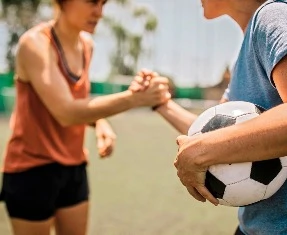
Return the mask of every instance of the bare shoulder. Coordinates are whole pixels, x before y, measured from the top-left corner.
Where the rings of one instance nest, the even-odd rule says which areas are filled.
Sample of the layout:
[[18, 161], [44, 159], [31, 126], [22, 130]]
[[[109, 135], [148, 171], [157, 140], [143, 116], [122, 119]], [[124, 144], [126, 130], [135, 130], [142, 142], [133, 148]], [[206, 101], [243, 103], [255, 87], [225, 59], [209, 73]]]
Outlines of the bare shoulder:
[[50, 62], [48, 61], [53, 61], [54, 56], [55, 56], [51, 47], [50, 40], [43, 32], [39, 26], [35, 26], [27, 31], [20, 37], [16, 57], [16, 69], [17, 73], [22, 80], [29, 81], [28, 76], [30, 69], [35, 68], [43, 69]]
[[27, 58], [26, 56], [37, 55], [41, 57], [46, 54], [43, 52], [48, 52], [48, 50], [50, 45], [48, 37], [47, 37], [37, 26], [27, 31], [20, 37], [18, 47], [18, 54], [20, 57], [23, 56]]

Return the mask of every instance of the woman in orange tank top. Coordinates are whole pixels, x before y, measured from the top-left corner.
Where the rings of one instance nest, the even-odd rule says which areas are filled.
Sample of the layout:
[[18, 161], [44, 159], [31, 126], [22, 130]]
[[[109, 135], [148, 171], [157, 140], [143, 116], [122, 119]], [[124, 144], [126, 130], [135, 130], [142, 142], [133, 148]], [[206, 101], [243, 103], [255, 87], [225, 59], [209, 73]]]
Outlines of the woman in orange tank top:
[[152, 80], [148, 89], [141, 91], [130, 90], [97, 98], [89, 98], [90, 84], [88, 78], [88, 74], [93, 48], [92, 41], [85, 33], [94, 33], [95, 28], [102, 16], [102, 10], [106, 0], [57, 0], [59, 15], [55, 21], [43, 23], [29, 30], [21, 37], [16, 58], [16, 83], [17, 95], [12, 127], [13, 131], [5, 152], [3, 186], [1, 196], [5, 202], [12, 226], [15, 235], [49, 235], [51, 226], [55, 225], [57, 235], [85, 235], [87, 230], [88, 198], [89, 191], [87, 181], [86, 166], [87, 160], [83, 148], [85, 128], [87, 124], [95, 125], [99, 148], [99, 154], [103, 157], [110, 155], [112, 151], [115, 135], [108, 123], [103, 118], [140, 106], [156, 106], [166, 102], [170, 97], [168, 90], [167, 79], [159, 77]]

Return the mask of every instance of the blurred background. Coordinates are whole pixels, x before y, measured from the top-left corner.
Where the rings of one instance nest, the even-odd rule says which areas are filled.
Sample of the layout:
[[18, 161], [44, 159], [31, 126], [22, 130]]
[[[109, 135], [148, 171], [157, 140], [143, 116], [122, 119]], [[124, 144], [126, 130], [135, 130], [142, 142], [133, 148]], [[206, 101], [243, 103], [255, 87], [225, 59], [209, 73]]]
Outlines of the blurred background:
[[[104, 95], [126, 90], [135, 73], [142, 68], [149, 68], [169, 78], [173, 99], [191, 112], [199, 113], [217, 103], [226, 88], [242, 41], [243, 35], [231, 19], [224, 17], [208, 21], [203, 18], [200, 0], [109, 0], [104, 9], [104, 16], [94, 35], [95, 47], [90, 73], [91, 85], [91, 96]], [[89, 229], [89, 235], [162, 235], [231, 235], [237, 225], [236, 216], [236, 209], [222, 206], [216, 207], [193, 200], [178, 180], [173, 164], [177, 149], [175, 142], [178, 133], [156, 114], [145, 108], [141, 108], [108, 118], [118, 135], [116, 150], [110, 159], [100, 160], [96, 150], [96, 140], [92, 130], [88, 128], [85, 144], [90, 153], [89, 177], [91, 188], [91, 217]], [[14, 58], [19, 38], [27, 29], [44, 20], [52, 19], [54, 14], [51, 0], [1, 0], [0, 36], [0, 149], [1, 157], [10, 134], [8, 123], [10, 114], [13, 108], [15, 96], [14, 81]], [[0, 235], [11, 235], [9, 224], [3, 203], [0, 203]]]

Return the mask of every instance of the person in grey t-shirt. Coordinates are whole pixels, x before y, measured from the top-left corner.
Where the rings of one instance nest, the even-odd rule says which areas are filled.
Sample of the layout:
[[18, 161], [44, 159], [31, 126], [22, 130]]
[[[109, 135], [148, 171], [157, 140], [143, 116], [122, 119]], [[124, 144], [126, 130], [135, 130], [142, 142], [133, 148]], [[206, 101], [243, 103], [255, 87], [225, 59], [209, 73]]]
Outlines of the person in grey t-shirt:
[[[210, 165], [255, 161], [287, 156], [287, 49], [287, 0], [202, 0], [205, 18], [212, 19], [228, 14], [240, 27], [244, 33], [244, 40], [236, 63], [228, 90], [224, 94], [225, 101], [247, 101], [258, 105], [267, 110], [258, 117], [242, 124], [228, 127], [193, 137], [182, 135], [177, 138], [179, 149], [175, 164], [180, 180], [194, 198], [203, 202], [207, 200], [216, 205], [218, 201], [211, 194], [204, 185], [206, 171]], [[240, 225], [235, 234], [260, 235], [276, 235], [287, 234], [287, 181], [276, 194], [265, 200], [239, 209], [239, 219]], [[189, 127], [197, 116], [183, 109], [172, 101], [168, 101], [167, 103], [155, 108], [162, 116], [181, 133], [186, 134]], [[146, 86], [145, 79], [135, 81], [139, 88]]]
[[[271, 0], [267, 1], [253, 0], [202, 0], [205, 18], [211, 19], [227, 14], [235, 20], [244, 32], [245, 36], [233, 73], [229, 87], [225, 97], [230, 101], [247, 101], [258, 105], [268, 110], [259, 116], [239, 126], [233, 126], [204, 134], [197, 138], [184, 136], [178, 137], [179, 150], [175, 164], [181, 181], [187, 188], [190, 194], [198, 200], [203, 201], [208, 200], [217, 206], [218, 202], [204, 186], [205, 173], [208, 166], [217, 164], [245, 162], [270, 159], [287, 155], [287, 55], [287, 0]], [[240, 225], [237, 234], [258, 235], [276, 235], [287, 234], [287, 181], [278, 192], [270, 198], [255, 204], [239, 208], [239, 219]], [[224, 147], [227, 143], [229, 147]]]

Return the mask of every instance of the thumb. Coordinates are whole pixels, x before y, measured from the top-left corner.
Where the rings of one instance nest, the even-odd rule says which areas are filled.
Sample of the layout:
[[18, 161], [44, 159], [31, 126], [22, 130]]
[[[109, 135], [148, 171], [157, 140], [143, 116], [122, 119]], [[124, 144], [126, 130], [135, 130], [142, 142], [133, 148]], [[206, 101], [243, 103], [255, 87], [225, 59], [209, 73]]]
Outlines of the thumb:
[[177, 137], [176, 142], [178, 146], [180, 146], [186, 142], [189, 138], [189, 137], [185, 135], [181, 135]]

